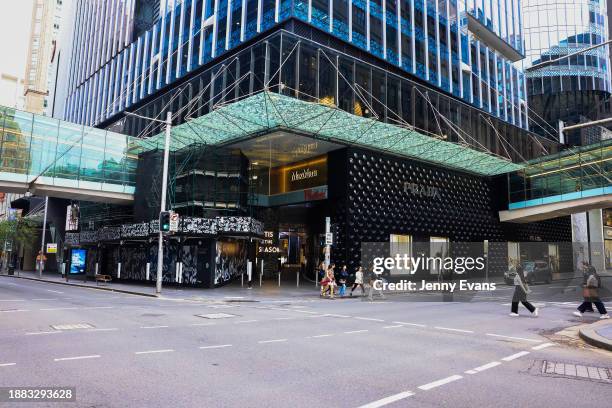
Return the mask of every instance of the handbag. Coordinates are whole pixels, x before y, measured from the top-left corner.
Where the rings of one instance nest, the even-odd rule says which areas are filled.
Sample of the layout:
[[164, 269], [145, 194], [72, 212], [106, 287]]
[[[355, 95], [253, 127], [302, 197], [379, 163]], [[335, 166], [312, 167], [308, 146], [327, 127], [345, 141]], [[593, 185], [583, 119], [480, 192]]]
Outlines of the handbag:
[[583, 289], [583, 297], [586, 298], [590, 298], [597, 297], [598, 295], [597, 288], [593, 288], [585, 287]]

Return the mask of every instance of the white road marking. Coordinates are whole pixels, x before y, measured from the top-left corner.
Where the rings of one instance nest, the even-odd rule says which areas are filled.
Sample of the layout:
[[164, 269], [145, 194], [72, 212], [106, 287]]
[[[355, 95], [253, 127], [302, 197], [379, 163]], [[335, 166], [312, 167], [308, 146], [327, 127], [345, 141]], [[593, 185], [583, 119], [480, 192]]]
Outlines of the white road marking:
[[401, 325], [395, 325], [391, 326], [384, 326], [383, 329], [390, 329], [404, 327]]
[[375, 401], [365, 405], [358, 408], [378, 408], [392, 403], [409, 397], [414, 395], [414, 392], [406, 391]]
[[319, 338], [330, 337], [334, 335], [332, 334], [323, 334], [319, 335], [316, 335], [308, 337], [309, 338]]
[[349, 318], [352, 316], [337, 314], [327, 314], [327, 316], [334, 317], [345, 318]]
[[62, 331], [44, 331], [40, 332], [28, 332], [24, 334], [26, 335], [34, 335], [51, 334], [62, 333]]
[[235, 324], [248, 323], [258, 322], [260, 320], [241, 320], [243, 321], [239, 321], [235, 322]]
[[229, 347], [233, 346], [230, 344], [224, 344], [222, 345], [218, 345], [206, 346], [202, 346], [198, 348], [200, 349], [213, 349]]
[[0, 367], [11, 366], [13, 366], [17, 364], [15, 363], [0, 363]]
[[549, 347], [556, 345], [553, 343], [545, 343], [540, 345], [532, 347], [533, 350], [539, 350]]
[[0, 299], [0, 302], [21, 302], [25, 301], [25, 299]]
[[280, 342], [284, 342], [288, 340], [285, 338], [286, 339], [282, 339], [264, 340], [258, 341], [259, 344], [270, 343]]
[[47, 291], [60, 294], [63, 294], [64, 292], [53, 290], [47, 289]]
[[159, 353], [174, 352], [174, 350], [172, 349], [163, 349], [159, 350], [155, 350], [141, 351], [135, 352], [136, 355], [147, 354]]
[[55, 301], [59, 299], [56, 298], [38, 298], [34, 299], [30, 299], [33, 301]]
[[95, 329], [90, 329], [86, 331], [91, 332], [95, 332], [112, 331], [116, 331], [120, 329], [116, 328], [97, 328]]
[[280, 317], [276, 318], [273, 318], [273, 320], [293, 320], [297, 318], [294, 317]]
[[454, 328], [442, 327], [436, 326], [435, 329], [450, 331], [465, 333], [474, 333], [473, 331], [469, 330], [458, 329]]
[[479, 372], [484, 371], [491, 368], [501, 365], [501, 363], [496, 361], [493, 362], [489, 363], [488, 363], [484, 365], [477, 367], [473, 369], [474, 371]]
[[38, 310], [43, 311], [52, 311], [69, 310], [76, 310], [80, 308], [74, 307], [62, 307], [60, 308], [43, 308]]
[[478, 372], [474, 370], [468, 370], [464, 372], [467, 374], [475, 374]]
[[376, 318], [360, 317], [359, 316], [354, 318], [360, 320], [372, 321], [381, 322], [385, 322], [383, 321], [385, 320]]
[[77, 356], [73, 357], [55, 358], [54, 360], [55, 362], [62, 361], [79, 360], [83, 359], [87, 359], [100, 358], [100, 355], [88, 355], [84, 356]]
[[317, 315], [313, 315], [305, 316], [305, 318], [315, 318], [326, 317], [329, 315], [325, 314], [321, 314]]
[[413, 326], [418, 327], [428, 327], [424, 324], [413, 323], [397, 321], [393, 321], [392, 323], [397, 324]]
[[369, 330], [365, 329], [363, 330], [346, 331], [343, 333], [347, 334], [351, 334], [367, 332]]
[[110, 306], [98, 306], [96, 307], [83, 307], [83, 309], [111, 309], [115, 307]]
[[455, 381], [459, 380], [463, 378], [461, 375], [453, 375], [443, 379], [432, 382], [418, 387], [420, 389], [426, 391]]
[[21, 312], [28, 312], [31, 310], [23, 309], [15, 309], [11, 310], [0, 310], [0, 312], [4, 313]]
[[159, 325], [157, 326], [144, 326], [139, 328], [144, 329], [154, 329], [163, 328], [167, 328], [170, 326], [164, 325]]
[[211, 326], [216, 324], [212, 322], [210, 323], [198, 323], [190, 324], [190, 326]]
[[526, 355], [530, 354], [530, 352], [526, 351], [522, 351], [512, 355], [502, 358], [503, 361], [511, 361]]
[[486, 333], [487, 336], [497, 337], [511, 339], [525, 341], [531, 342], [540, 343], [543, 341], [541, 340], [532, 339], [519, 337], [500, 335], [498, 334]]

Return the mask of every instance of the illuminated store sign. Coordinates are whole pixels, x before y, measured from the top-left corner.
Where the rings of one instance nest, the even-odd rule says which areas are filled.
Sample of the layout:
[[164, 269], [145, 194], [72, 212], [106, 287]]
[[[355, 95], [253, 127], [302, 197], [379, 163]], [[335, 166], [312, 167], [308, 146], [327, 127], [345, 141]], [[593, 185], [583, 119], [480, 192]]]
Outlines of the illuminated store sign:
[[327, 185], [327, 156], [325, 155], [279, 167], [273, 168], [270, 174], [270, 191], [271, 195], [284, 194], [292, 192], [310, 189]]

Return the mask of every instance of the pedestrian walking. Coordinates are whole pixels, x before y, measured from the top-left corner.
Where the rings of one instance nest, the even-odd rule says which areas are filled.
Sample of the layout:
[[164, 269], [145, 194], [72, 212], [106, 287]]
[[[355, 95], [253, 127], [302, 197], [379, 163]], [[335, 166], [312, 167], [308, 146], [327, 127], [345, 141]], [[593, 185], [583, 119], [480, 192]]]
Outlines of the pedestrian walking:
[[[590, 266], [588, 262], [582, 262], [581, 265], [582, 265], [583, 279], [582, 284], [582, 288], [585, 288], [587, 285], [587, 281], [591, 273], [591, 270], [594, 270], [594, 267]], [[581, 313], [587, 312], [594, 313], [593, 305], [591, 301], [586, 298], [584, 300], [587, 304], [583, 312]]]
[[530, 291], [525, 279], [524, 272], [523, 268], [519, 261], [516, 265], [516, 273], [514, 278], [514, 282], [515, 288], [512, 300], [511, 307], [511, 311], [510, 316], [515, 317], [519, 316], [518, 309], [518, 305], [520, 301], [536, 318], [539, 312], [538, 308], [534, 307], [527, 299], [527, 295]]
[[583, 301], [582, 303], [573, 314], [579, 317], [590, 307], [594, 304], [600, 314], [600, 319], [609, 319], [610, 317], [607, 312], [604, 304], [599, 297], [599, 290], [601, 287], [601, 279], [594, 267], [587, 262], [583, 262], [588, 275], [586, 281], [583, 286]]
[[365, 294], [364, 282], [363, 269], [360, 265], [355, 273], [355, 279], [352, 287], [350, 292], [350, 296], [354, 296], [353, 295], [354, 290], [358, 287], [362, 288], [361, 289], [362, 296], [366, 295]]
[[334, 299], [335, 288], [337, 285], [336, 286], [335, 272], [334, 274], [335, 265], [331, 264], [328, 269], [327, 272], [326, 277], [328, 281], [327, 288], [328, 291], [329, 289], [329, 295], [330, 299]]
[[338, 294], [342, 297], [344, 297], [346, 293], [346, 285], [349, 274], [348, 273], [347, 266], [343, 265], [339, 273], [339, 280], [338, 278], [339, 286], [339, 290]]

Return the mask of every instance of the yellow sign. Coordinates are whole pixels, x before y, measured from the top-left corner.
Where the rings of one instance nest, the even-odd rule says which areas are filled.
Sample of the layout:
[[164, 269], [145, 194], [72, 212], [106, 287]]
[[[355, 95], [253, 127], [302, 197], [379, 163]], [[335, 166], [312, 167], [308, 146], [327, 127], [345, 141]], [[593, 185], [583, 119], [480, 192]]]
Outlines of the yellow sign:
[[57, 244], [55, 243], [47, 243], [46, 252], [50, 254], [56, 254], [58, 249]]

